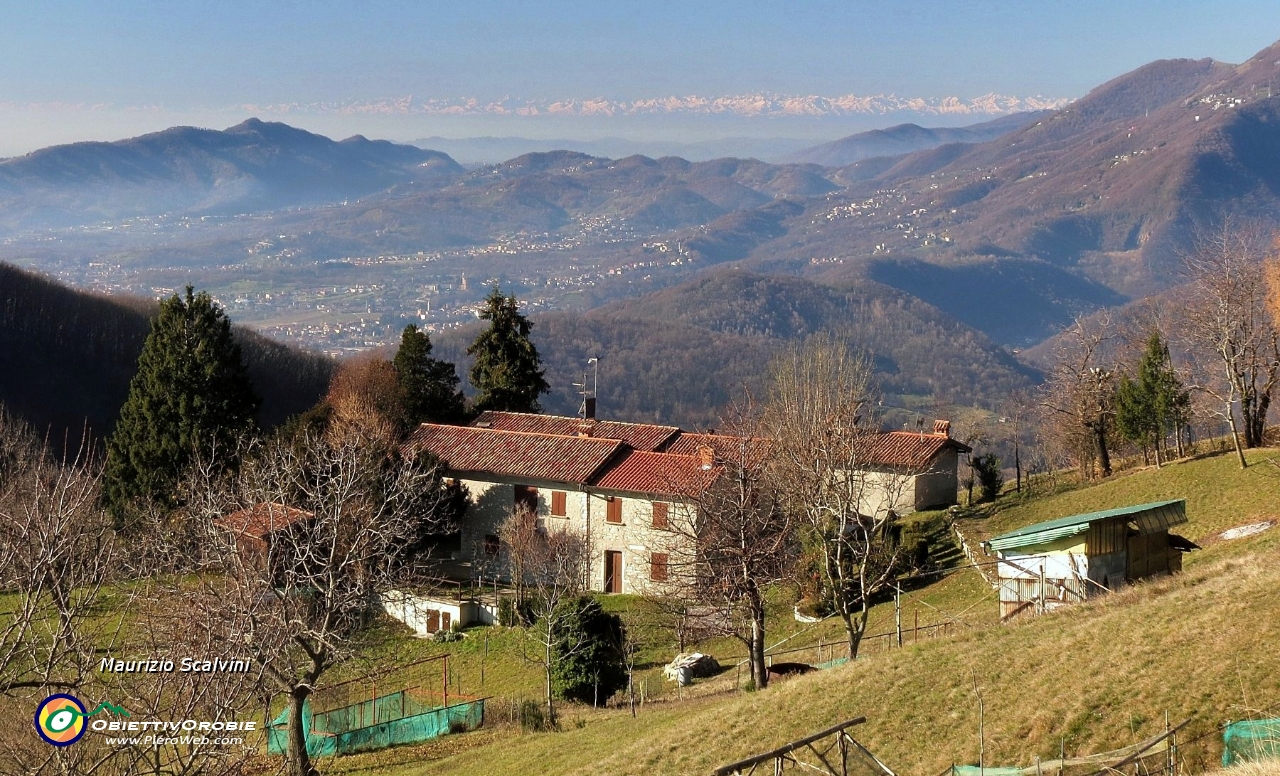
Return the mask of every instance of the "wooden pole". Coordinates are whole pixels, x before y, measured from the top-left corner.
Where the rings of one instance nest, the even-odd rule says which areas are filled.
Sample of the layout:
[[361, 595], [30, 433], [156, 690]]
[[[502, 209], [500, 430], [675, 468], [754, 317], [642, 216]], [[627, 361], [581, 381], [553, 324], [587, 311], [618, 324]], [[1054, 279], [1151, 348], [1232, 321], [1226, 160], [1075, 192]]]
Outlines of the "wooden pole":
[[901, 599], [900, 601], [901, 590], [899, 586], [895, 586], [895, 618], [897, 646], [900, 648], [902, 644], [901, 606]]
[[442, 678], [443, 682], [443, 701], [442, 706], [447, 709], [448, 705], [448, 656], [447, 654], [443, 656]]
[[1045, 559], [1042, 559], [1040, 564], [1039, 573], [1039, 588], [1037, 613], [1042, 614], [1046, 611], [1045, 602]]

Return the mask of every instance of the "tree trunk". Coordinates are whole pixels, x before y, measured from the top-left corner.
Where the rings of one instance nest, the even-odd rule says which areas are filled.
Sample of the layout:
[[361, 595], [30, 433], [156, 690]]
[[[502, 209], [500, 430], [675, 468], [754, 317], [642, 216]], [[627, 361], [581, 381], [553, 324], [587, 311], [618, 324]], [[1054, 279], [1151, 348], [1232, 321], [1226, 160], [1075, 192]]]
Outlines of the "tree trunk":
[[551, 628], [549, 624], [546, 636], [544, 661], [545, 671], [545, 692], [547, 712], [547, 719], [546, 723], [548, 728], [554, 730], [556, 726], [553, 685], [553, 656]]
[[317, 772], [312, 768], [306, 746], [306, 735], [304, 714], [307, 700], [310, 693], [310, 687], [300, 686], [293, 689], [290, 693], [290, 702], [287, 721], [287, 769], [290, 776], [314, 776]]
[[1244, 401], [1241, 402], [1242, 412], [1244, 416], [1245, 434], [1245, 447], [1251, 449], [1263, 446], [1267, 415], [1270, 397], [1267, 393], [1255, 394], [1247, 409]]
[[1227, 414], [1232, 438], [1241, 468], [1244, 469], [1248, 466], [1243, 450], [1235, 416], [1230, 402], [1227, 403]]
[[757, 689], [765, 689], [768, 684], [768, 670], [766, 662], [764, 636], [764, 629], [763, 616], [753, 616], [751, 642], [751, 651], [753, 656], [754, 672], [753, 680]]
[[1102, 477], [1109, 477], [1112, 473], [1112, 469], [1106, 439], [1106, 425], [1104, 421], [1100, 419], [1093, 427], [1093, 433], [1095, 441], [1097, 455]]

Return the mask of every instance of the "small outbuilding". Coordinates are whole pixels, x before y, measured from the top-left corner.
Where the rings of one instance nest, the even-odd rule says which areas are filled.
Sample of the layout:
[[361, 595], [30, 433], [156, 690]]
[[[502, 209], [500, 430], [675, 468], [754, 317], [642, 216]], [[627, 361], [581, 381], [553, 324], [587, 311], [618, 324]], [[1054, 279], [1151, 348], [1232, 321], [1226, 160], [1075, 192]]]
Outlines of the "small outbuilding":
[[997, 557], [1002, 621], [1026, 613], [1040, 613], [1118, 588], [1134, 580], [1181, 571], [1182, 553], [1197, 547], [1184, 538], [1169, 533], [1169, 528], [1186, 523], [1185, 500], [1178, 499], [1081, 514], [1039, 523], [984, 541], [984, 549]]

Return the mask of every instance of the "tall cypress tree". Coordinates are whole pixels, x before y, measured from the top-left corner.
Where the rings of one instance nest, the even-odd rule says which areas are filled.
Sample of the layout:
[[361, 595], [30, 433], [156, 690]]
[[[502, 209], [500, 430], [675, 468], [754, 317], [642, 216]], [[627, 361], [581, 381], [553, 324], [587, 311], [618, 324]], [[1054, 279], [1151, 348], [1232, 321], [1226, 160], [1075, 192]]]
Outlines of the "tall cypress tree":
[[490, 326], [480, 334], [466, 352], [475, 358], [469, 376], [477, 392], [475, 407], [478, 411], [491, 410], [526, 412], [539, 412], [538, 397], [549, 390], [537, 350], [529, 336], [532, 325], [518, 310], [516, 296], [503, 296], [496, 284], [486, 299], [486, 306], [480, 317], [491, 322]]
[[458, 423], [466, 418], [465, 399], [459, 387], [459, 381], [454, 364], [431, 357], [432, 345], [428, 334], [419, 330], [416, 325], [410, 324], [403, 330], [400, 344], [393, 362], [406, 420], [411, 427], [423, 422], [444, 423]]
[[252, 428], [258, 404], [227, 317], [206, 292], [195, 294], [189, 285], [183, 298], [176, 294], [161, 303], [158, 315], [153, 319], [129, 393], [108, 443], [103, 489], [103, 501], [119, 526], [127, 525], [133, 516], [150, 505], [166, 509], [176, 506], [175, 488], [197, 449], [207, 454], [213, 449], [223, 465], [233, 464], [238, 437]]

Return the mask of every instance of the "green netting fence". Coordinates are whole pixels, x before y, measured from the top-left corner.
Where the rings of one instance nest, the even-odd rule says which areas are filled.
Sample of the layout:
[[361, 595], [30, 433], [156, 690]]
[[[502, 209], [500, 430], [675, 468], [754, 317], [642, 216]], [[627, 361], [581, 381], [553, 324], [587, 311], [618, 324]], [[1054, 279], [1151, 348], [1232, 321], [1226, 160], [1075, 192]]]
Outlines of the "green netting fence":
[[1243, 762], [1280, 758], [1280, 719], [1268, 719], [1234, 722], [1227, 724], [1223, 732], [1224, 750], [1221, 764], [1228, 766]]
[[1131, 768], [1128, 772], [1158, 773], [1172, 769], [1171, 749], [1172, 731], [1136, 744], [1105, 752], [1059, 759], [1045, 760], [1029, 766], [997, 766], [953, 765], [949, 772], [950, 776], [1060, 776], [1080, 776], [1113, 770], [1116, 765], [1123, 763], [1139, 763], [1138, 769]]
[[[355, 704], [313, 714], [309, 702], [304, 704], [303, 715], [307, 752], [314, 756], [347, 754], [424, 741], [453, 732], [462, 732], [479, 728], [484, 722], [484, 699], [471, 699], [434, 707], [419, 699], [413, 691], [402, 690]], [[268, 727], [268, 752], [282, 755], [287, 749], [287, 707]]]

